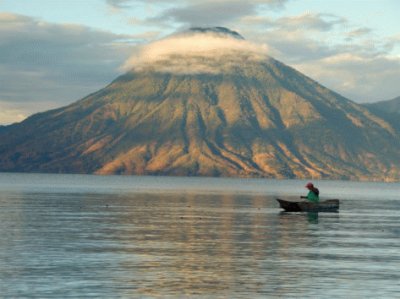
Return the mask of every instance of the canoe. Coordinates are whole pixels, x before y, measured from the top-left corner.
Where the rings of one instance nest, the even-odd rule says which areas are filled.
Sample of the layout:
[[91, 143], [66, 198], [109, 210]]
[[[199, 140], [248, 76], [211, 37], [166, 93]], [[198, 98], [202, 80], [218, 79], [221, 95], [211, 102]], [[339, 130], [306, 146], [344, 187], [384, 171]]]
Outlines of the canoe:
[[321, 201], [317, 203], [315, 203], [307, 201], [288, 201], [281, 199], [275, 199], [279, 202], [281, 209], [282, 207], [285, 211], [292, 212], [334, 212], [338, 210], [339, 208], [339, 200], [337, 199], [332, 199]]

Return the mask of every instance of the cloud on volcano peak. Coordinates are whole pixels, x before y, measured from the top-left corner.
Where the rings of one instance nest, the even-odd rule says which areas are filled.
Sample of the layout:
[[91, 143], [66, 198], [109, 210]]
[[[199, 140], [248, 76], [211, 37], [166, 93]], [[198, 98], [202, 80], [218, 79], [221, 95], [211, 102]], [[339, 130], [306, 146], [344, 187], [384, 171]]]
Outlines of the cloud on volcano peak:
[[[139, 69], [156, 64], [164, 71], [187, 73], [206, 72], [218, 72], [218, 65], [210, 65], [217, 59], [220, 67], [226, 66], [225, 62], [230, 64], [239, 63], [243, 59], [262, 60], [267, 58], [268, 49], [266, 45], [259, 45], [236, 37], [228, 34], [221, 34], [217, 32], [186, 32], [175, 34], [163, 39], [153, 42], [138, 49], [125, 63], [122, 68], [123, 70]], [[174, 65], [173, 69], [170, 65]], [[181, 67], [177, 68], [178, 64]]]

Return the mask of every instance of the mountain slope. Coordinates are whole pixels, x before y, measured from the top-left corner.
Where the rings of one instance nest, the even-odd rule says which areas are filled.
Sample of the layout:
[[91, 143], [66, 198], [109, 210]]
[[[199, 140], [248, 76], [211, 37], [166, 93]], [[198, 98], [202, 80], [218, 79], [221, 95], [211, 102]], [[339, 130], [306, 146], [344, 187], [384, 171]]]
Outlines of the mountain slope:
[[400, 96], [391, 100], [390, 100], [367, 104], [363, 105], [366, 107], [373, 113], [384, 119], [389, 123], [400, 133]]
[[390, 100], [382, 101], [374, 103], [367, 104], [364, 106], [366, 106], [373, 109], [374, 110], [381, 111], [387, 113], [393, 113], [400, 114], [400, 96]]
[[[176, 57], [172, 60], [157, 61], [126, 73], [104, 88], [69, 106], [35, 115], [21, 123], [6, 127], [0, 134], [0, 171], [59, 172], [114, 174], [195, 175], [291, 178], [386, 179], [399, 179], [400, 170], [399, 135], [390, 124], [364, 108], [323, 87], [316, 82], [273, 58], [258, 60], [234, 51], [226, 55], [215, 57], [210, 56]], [[189, 65], [206, 67], [207, 71], [184, 72], [176, 70], [176, 66]], [[167, 71], [171, 65], [175, 71]]]

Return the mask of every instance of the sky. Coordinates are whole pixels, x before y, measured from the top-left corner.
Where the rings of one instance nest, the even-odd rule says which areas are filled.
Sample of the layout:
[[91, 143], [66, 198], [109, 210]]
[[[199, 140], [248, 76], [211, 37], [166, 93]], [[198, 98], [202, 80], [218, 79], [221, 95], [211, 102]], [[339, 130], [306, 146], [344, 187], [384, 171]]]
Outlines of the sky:
[[126, 71], [124, 67], [132, 54], [147, 45], [193, 26], [223, 26], [238, 32], [250, 42], [268, 50], [269, 55], [293, 67], [327, 87], [358, 103], [373, 102], [390, 99], [400, 96], [400, 23], [400, 0], [250, 0], [246, 1], [208, 0], [57, 0], [0, 0], [0, 125], [20, 121], [34, 113], [67, 105], [101, 88]]

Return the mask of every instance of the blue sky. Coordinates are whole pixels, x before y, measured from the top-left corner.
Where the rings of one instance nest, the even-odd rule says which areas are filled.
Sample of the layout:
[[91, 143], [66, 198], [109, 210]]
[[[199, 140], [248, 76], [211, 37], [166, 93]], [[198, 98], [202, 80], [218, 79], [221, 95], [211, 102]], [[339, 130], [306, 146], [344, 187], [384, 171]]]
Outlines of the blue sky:
[[271, 56], [295, 68], [330, 88], [357, 102], [369, 102], [390, 99], [400, 95], [400, 22], [400, 2], [396, 0], [319, 0], [253, 0], [245, 1], [209, 0], [69, 0], [0, 0], [0, 83], [0, 125], [21, 120], [33, 113], [69, 104], [107, 84], [122, 72], [121, 67], [138, 45], [149, 43], [172, 33], [191, 26], [224, 26], [237, 31], [250, 41], [268, 46]]

